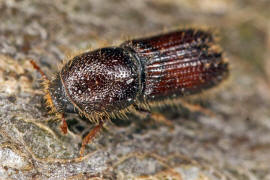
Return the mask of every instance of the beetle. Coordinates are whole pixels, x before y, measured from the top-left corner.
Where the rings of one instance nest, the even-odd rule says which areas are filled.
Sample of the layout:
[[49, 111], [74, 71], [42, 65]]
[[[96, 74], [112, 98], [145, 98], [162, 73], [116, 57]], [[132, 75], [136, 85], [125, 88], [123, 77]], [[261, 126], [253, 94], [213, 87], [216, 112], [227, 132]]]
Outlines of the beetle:
[[210, 31], [198, 29], [183, 29], [148, 37], [131, 40], [127, 40], [117, 47], [106, 47], [83, 53], [75, 56], [65, 63], [62, 68], [51, 81], [34, 61], [31, 62], [35, 69], [41, 73], [44, 80], [44, 84], [45, 98], [48, 105], [57, 116], [62, 119], [62, 131], [67, 134], [67, 125], [64, 117], [64, 113], [79, 113], [97, 124], [83, 140], [80, 155], [83, 155], [85, 146], [101, 129], [106, 120], [116, 116], [120, 116], [131, 110], [143, 108], [146, 104], [150, 106], [154, 103], [172, 99], [180, 98], [186, 95], [195, 94], [215, 86], [225, 79], [229, 73], [228, 63], [222, 55], [222, 52], [217, 44], [214, 36]]

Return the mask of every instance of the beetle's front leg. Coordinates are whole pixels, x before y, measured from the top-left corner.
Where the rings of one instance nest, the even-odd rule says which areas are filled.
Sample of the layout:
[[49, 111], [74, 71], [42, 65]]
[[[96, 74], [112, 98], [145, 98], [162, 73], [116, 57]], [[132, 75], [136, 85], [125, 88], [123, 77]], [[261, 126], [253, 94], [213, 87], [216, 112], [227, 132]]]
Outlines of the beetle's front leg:
[[80, 151], [80, 157], [82, 157], [84, 153], [85, 147], [88, 143], [92, 141], [101, 130], [103, 126], [104, 122], [102, 121], [100, 121], [98, 125], [96, 125], [93, 129], [92, 128], [89, 132], [83, 139], [82, 144]]
[[63, 133], [66, 134], [67, 134], [68, 128], [67, 123], [65, 119], [64, 114], [61, 114], [61, 117], [62, 123], [60, 127]]

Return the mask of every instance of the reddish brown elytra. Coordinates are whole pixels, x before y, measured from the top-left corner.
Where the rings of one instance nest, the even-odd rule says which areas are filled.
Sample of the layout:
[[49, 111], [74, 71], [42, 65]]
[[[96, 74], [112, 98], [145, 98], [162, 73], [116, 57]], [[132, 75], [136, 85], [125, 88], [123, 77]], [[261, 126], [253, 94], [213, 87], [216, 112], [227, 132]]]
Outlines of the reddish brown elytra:
[[218, 84], [228, 76], [228, 63], [223, 59], [222, 54], [216, 44], [212, 34], [208, 31], [191, 29], [185, 29], [150, 37], [126, 41], [118, 47], [107, 47], [83, 53], [74, 57], [67, 62], [53, 80], [50, 81], [36, 64], [32, 61], [33, 66], [42, 74], [44, 80], [46, 99], [47, 103], [54, 113], [56, 113], [63, 122], [62, 128], [63, 132], [67, 133], [67, 126], [63, 115], [68, 112], [73, 113], [79, 112], [97, 125], [84, 139], [81, 148], [80, 155], [83, 155], [85, 146], [102, 128], [104, 122], [111, 117], [120, 116], [131, 110], [143, 109], [145, 105], [150, 106], [154, 103], [166, 100], [175, 99], [187, 95], [201, 92]]

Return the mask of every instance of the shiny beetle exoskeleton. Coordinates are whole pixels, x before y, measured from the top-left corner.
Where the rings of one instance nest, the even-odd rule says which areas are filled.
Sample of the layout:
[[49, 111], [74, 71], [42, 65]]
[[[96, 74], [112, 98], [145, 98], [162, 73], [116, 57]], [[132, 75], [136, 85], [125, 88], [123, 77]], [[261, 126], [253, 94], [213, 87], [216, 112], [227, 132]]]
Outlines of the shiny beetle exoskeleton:
[[200, 92], [216, 85], [228, 76], [228, 64], [224, 59], [221, 52], [217, 46], [211, 33], [207, 31], [191, 29], [186, 29], [172, 32], [151, 37], [126, 41], [118, 47], [107, 47], [77, 55], [67, 62], [53, 80], [49, 81], [48, 79], [36, 64], [32, 60], [32, 63], [43, 75], [45, 83], [46, 100], [51, 109], [62, 118], [64, 123], [63, 130], [67, 128], [63, 116], [64, 112], [78, 112], [87, 117], [90, 121], [94, 121], [98, 124], [88, 135], [84, 140], [81, 151], [82, 156], [84, 147], [95, 135], [101, 128], [105, 119], [123, 114], [135, 106], [139, 107], [143, 104], [151, 105], [151, 103], [165, 100], [178, 98], [187, 94], [192, 94]]

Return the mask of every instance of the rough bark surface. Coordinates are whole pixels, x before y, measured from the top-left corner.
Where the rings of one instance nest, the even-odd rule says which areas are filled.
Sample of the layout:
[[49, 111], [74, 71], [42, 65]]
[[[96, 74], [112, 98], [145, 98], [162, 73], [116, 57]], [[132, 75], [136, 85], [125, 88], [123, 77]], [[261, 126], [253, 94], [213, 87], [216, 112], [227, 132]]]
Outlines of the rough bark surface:
[[[167, 178], [178, 179], [232, 179], [255, 180], [270, 179], [270, 81], [270, 50], [270, 0], [246, 1], [222, 0], [218, 1], [202, 0], [138, 0], [134, 1], [114, 0], [71, 1], [61, 0], [49, 1], [17, 0], [0, 1], [0, 177], [16, 179], [57, 179], [61, 178], [82, 179], [92, 178], [101, 179], [163, 179]], [[128, 120], [111, 120], [115, 123], [107, 123], [106, 128], [92, 144], [86, 147], [86, 155], [81, 161], [78, 157], [82, 136], [93, 127], [86, 119], [71, 115], [67, 117], [70, 131], [67, 136], [62, 134], [55, 116], [49, 114], [44, 102], [40, 76], [31, 66], [28, 60], [33, 58], [51, 78], [58, 70], [57, 65], [70, 54], [82, 49], [96, 48], [107, 45], [116, 45], [132, 37], [140, 37], [174, 29], [191, 26], [196, 27], [211, 27], [219, 30], [220, 43], [230, 63], [230, 79], [217, 89], [188, 100], [196, 104], [200, 104], [212, 114], [191, 111], [181, 106], [166, 106], [153, 109], [154, 111], [164, 114], [173, 125], [173, 129], [169, 126], [130, 114]]]

